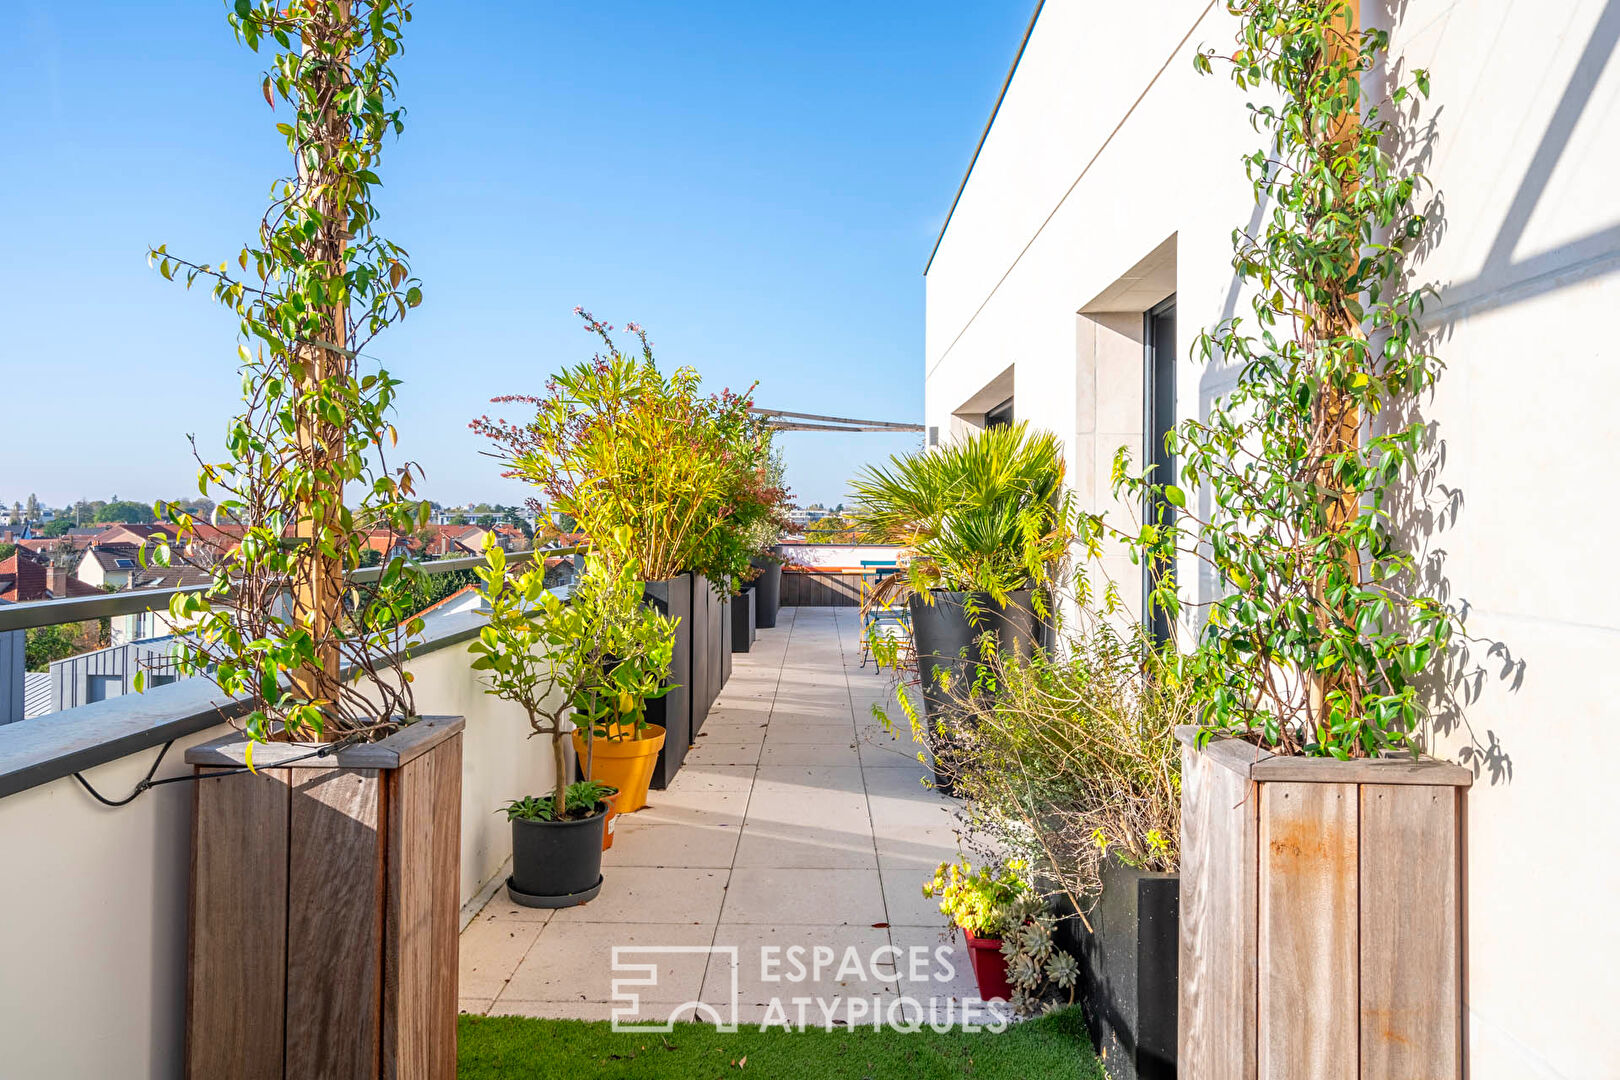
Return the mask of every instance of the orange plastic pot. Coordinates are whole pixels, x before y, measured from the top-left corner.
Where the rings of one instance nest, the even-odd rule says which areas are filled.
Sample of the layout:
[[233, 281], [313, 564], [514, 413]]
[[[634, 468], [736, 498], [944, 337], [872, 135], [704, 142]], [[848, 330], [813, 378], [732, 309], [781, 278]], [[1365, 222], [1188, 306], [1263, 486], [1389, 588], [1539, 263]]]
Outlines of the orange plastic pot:
[[611, 849], [614, 841], [614, 833], [615, 819], [617, 815], [617, 805], [620, 797], [618, 791], [604, 797], [603, 801], [607, 808], [604, 830], [603, 850]]
[[[641, 730], [642, 739], [627, 738], [619, 740], [598, 737], [593, 740], [590, 749], [591, 773], [588, 778], [618, 788], [616, 812], [620, 814], [632, 813], [646, 806], [648, 790], [658, 755], [665, 741], [665, 730], [662, 726], [650, 724]], [[587, 759], [587, 746], [583, 734], [576, 729], [573, 734], [574, 745], [582, 770]]]

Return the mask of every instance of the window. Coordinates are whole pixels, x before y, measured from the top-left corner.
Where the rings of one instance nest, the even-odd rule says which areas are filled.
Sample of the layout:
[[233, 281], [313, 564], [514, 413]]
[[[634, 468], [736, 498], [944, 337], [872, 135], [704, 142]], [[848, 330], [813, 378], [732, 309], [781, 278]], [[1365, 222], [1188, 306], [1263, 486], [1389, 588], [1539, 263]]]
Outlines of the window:
[[115, 560], [115, 567], [119, 569], [135, 569], [136, 563], [133, 559], [123, 558], [119, 558]]
[[1009, 398], [985, 412], [984, 425], [987, 429], [1004, 426], [1010, 426], [1014, 422], [1013, 407], [1013, 398]]
[[[1172, 295], [1146, 313], [1144, 319], [1144, 431], [1145, 435], [1144, 460], [1153, 465], [1152, 478], [1159, 483], [1176, 483], [1176, 462], [1166, 446], [1166, 436], [1174, 429], [1176, 418], [1176, 297]], [[1149, 604], [1149, 596], [1163, 567], [1155, 564], [1144, 566], [1143, 591], [1144, 621], [1154, 640], [1161, 643], [1170, 639], [1168, 613]], [[1148, 522], [1174, 514], [1174, 508], [1161, 500], [1151, 500], [1144, 510]]]
[[87, 679], [86, 692], [86, 701], [90, 703], [98, 702], [122, 696], [124, 691], [122, 676], [112, 675], [88, 675]]

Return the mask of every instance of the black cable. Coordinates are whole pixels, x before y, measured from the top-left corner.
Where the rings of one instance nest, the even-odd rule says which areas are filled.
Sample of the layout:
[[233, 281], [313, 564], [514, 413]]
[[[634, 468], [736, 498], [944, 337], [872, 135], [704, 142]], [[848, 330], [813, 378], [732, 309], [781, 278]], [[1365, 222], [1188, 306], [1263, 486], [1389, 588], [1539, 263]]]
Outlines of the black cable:
[[103, 796], [92, 787], [80, 772], [76, 772], [72, 775], [78, 780], [82, 787], [98, 801], [112, 809], [126, 805], [151, 786], [153, 776], [173, 743], [173, 739], [164, 744], [145, 777], [139, 782], [131, 793], [123, 799], [114, 801]]
[[[131, 793], [123, 799], [111, 800], [96, 791], [80, 772], [74, 772], [73, 776], [87, 792], [99, 802], [110, 808], [118, 808], [129, 804], [142, 793], [151, 788], [167, 784], [210, 779], [253, 771], [246, 766], [217, 769], [204, 773], [190, 773], [158, 780], [152, 779], [174, 740], [170, 740], [164, 744], [145, 777], [137, 783]], [[337, 743], [326, 744], [306, 753], [282, 760], [264, 768], [279, 768], [314, 757], [324, 757], [348, 747], [358, 741], [355, 736]]]

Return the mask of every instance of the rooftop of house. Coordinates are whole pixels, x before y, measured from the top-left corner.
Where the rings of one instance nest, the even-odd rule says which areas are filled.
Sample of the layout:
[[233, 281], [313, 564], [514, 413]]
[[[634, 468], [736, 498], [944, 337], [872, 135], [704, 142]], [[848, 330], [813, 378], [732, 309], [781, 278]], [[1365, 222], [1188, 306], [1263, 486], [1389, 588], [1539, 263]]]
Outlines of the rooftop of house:
[[177, 560], [168, 566], [156, 565], [151, 557], [152, 547], [147, 545], [147, 557], [143, 564], [141, 556], [142, 546], [132, 543], [117, 542], [94, 544], [87, 548], [81, 560], [94, 559], [104, 572], [129, 575], [128, 588], [169, 588], [208, 584], [212, 579], [212, 571]]
[[19, 548], [13, 555], [0, 562], [0, 600], [11, 602], [27, 602], [76, 596], [96, 596], [102, 591], [80, 580], [65, 569], [51, 567], [48, 562], [24, 548]]

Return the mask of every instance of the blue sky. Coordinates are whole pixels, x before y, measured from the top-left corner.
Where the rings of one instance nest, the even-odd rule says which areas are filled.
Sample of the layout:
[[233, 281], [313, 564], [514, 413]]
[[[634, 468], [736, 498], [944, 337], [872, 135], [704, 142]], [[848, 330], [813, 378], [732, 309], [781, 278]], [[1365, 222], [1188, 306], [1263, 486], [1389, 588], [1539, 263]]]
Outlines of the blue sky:
[[[443, 502], [521, 500], [525, 489], [500, 478], [465, 425], [495, 394], [538, 391], [549, 372], [592, 351], [571, 310], [580, 303], [617, 326], [630, 319], [648, 326], [663, 366], [695, 365], [713, 389], [759, 383], [760, 404], [806, 412], [918, 421], [922, 406], [923, 266], [1029, 16], [1031, 0], [764, 3], [418, 0], [399, 69], [408, 128], [384, 159], [383, 232], [410, 251], [426, 292], [425, 304], [371, 348], [405, 383], [400, 419], [402, 448], [427, 471], [424, 494]], [[234, 321], [207, 297], [164, 282], [143, 260], [148, 243], [204, 261], [232, 258], [257, 223], [271, 182], [289, 167], [257, 83], [267, 61], [235, 43], [216, 0], [129, 3], [11, 0], [0, 55], [0, 173], [5, 258], [0, 261], [0, 367], [6, 388], [0, 430], [0, 499], [157, 498], [194, 490], [187, 433], [212, 453], [236, 404]], [[919, 445], [917, 436], [785, 434], [790, 482], [801, 502], [837, 500], [858, 466]]]

